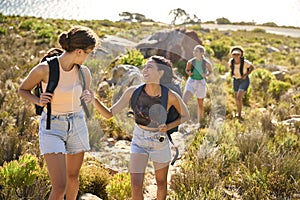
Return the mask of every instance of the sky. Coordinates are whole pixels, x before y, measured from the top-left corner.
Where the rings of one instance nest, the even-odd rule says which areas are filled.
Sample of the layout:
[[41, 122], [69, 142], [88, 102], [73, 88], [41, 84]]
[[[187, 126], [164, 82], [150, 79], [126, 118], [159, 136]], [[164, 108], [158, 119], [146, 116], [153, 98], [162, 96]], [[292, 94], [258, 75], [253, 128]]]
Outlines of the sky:
[[209, 21], [214, 21], [218, 18], [226, 17], [231, 22], [254, 22], [258, 24], [273, 22], [280, 26], [284, 25], [300, 27], [300, 0], [252, 0], [248, 1], [240, 0], [50, 0], [0, 0], [0, 11], [4, 14], [12, 14], [51, 18], [80, 19], [108, 19], [114, 21], [120, 20], [119, 13], [126, 12], [143, 14], [147, 18], [152, 19], [158, 22], [162, 22], [170, 24], [172, 20], [172, 16], [168, 15], [170, 11], [179, 8], [184, 10], [191, 16], [196, 15], [202, 22]]
[[166, 23], [170, 23], [172, 19], [169, 15], [170, 10], [180, 8], [186, 11], [189, 15], [193, 16], [195, 14], [202, 21], [209, 21], [224, 17], [228, 19], [232, 22], [242, 22], [240, 21], [260, 23], [274, 22], [278, 25], [288, 25], [300, 27], [300, 0], [253, 0], [249, 1], [237, 0], [181, 0], [153, 0], [149, 1], [141, 0], [129, 0], [125, 1], [113, 0], [109, 0], [106, 5], [92, 7], [98, 11], [98, 14], [112, 20], [118, 20], [118, 14], [124, 11], [143, 14], [148, 18]]

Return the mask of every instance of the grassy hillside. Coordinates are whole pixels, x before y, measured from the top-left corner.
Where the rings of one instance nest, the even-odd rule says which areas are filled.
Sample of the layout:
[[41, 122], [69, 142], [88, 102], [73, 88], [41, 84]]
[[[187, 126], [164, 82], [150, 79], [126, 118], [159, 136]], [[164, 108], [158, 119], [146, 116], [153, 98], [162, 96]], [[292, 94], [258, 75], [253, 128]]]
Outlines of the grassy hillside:
[[[220, 92], [220, 95], [211, 93], [205, 104], [205, 113], [207, 117], [207, 125], [214, 123], [214, 105], [223, 105], [225, 109], [223, 113], [225, 121], [218, 129], [211, 129], [207, 126], [204, 130], [195, 131], [195, 138], [187, 144], [187, 152], [181, 166], [181, 174], [173, 176], [171, 199], [229, 199], [233, 198], [250, 199], [290, 199], [299, 194], [300, 168], [300, 143], [299, 139], [300, 123], [289, 126], [279, 123], [291, 115], [300, 114], [300, 38], [294, 38], [266, 33], [259, 27], [252, 31], [218, 31], [214, 30], [206, 31], [196, 26], [180, 27], [195, 30], [204, 43], [214, 65], [214, 80], [210, 80], [210, 92]], [[1, 131], [0, 144], [0, 167], [6, 162], [19, 160], [20, 156], [26, 154], [35, 155], [38, 159], [37, 163], [42, 169], [44, 160], [39, 156], [38, 143], [38, 118], [34, 114], [33, 106], [19, 97], [16, 91], [22, 80], [33, 66], [38, 63], [43, 52], [53, 46], [58, 46], [56, 41], [59, 34], [74, 25], [82, 25], [90, 27], [101, 37], [107, 34], [119, 36], [136, 42], [157, 30], [173, 28], [154, 23], [150, 26], [138, 23], [129, 23], [113, 22], [105, 20], [82, 21], [35, 18], [31, 17], [5, 16], [0, 14], [0, 127]], [[242, 45], [246, 51], [246, 58], [253, 62], [256, 68], [251, 77], [251, 87], [244, 100], [245, 121], [240, 123], [232, 117], [235, 110], [235, 105], [230, 77], [221, 78], [228, 70], [226, 66], [229, 58], [229, 48], [234, 45]], [[106, 121], [90, 107], [94, 116], [88, 123], [91, 141], [94, 150], [99, 149], [103, 135], [116, 138], [128, 138], [129, 133], [113, 119]], [[98, 60], [92, 58], [86, 63], [90, 68], [94, 79], [93, 86], [94, 90], [102, 71], [110, 72], [108, 66], [109, 60]], [[0, 169], [0, 198], [9, 199], [7, 190], [8, 186], [7, 179]], [[270, 70], [276, 67], [286, 69], [282, 80], [277, 80]], [[17, 187], [22, 188], [23, 195], [35, 192], [21, 184]], [[212, 150], [210, 154], [203, 154], [203, 148], [206, 144], [207, 149]], [[106, 178], [103, 184], [107, 184], [108, 175], [99, 174]], [[185, 63], [174, 63], [175, 66], [183, 67]], [[45, 188], [45, 194], [50, 189]], [[192, 114], [193, 108], [189, 105]], [[224, 87], [220, 90], [221, 83]], [[47, 181], [47, 177], [42, 180]]]

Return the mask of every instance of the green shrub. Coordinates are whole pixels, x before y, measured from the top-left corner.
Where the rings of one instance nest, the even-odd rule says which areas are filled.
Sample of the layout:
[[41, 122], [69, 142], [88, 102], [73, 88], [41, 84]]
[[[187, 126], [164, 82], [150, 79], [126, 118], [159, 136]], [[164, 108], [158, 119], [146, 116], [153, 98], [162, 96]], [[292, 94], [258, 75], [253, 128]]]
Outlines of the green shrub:
[[291, 83], [296, 87], [300, 87], [300, 73], [296, 73], [296, 74], [291, 75], [290, 80], [291, 78]]
[[130, 177], [129, 173], [119, 173], [115, 175], [114, 175], [112, 179], [110, 180], [108, 186], [107, 184], [106, 190], [108, 194], [109, 199], [120, 200], [126, 200], [131, 198], [131, 190]]
[[290, 87], [291, 86], [290, 83], [287, 83], [282, 81], [276, 80], [272, 80], [269, 86], [268, 92], [270, 92], [273, 96], [275, 99], [279, 100], [280, 96], [281, 95], [287, 91]]
[[215, 57], [219, 59], [220, 60], [222, 60], [223, 57], [227, 56], [229, 51], [230, 51], [230, 49], [229, 45], [223, 43], [225, 42], [221, 41], [215, 41], [210, 44], [210, 48], [213, 49], [213, 50]]
[[0, 34], [5, 35], [6, 35], [7, 31], [6, 28], [2, 27], [0, 27]]
[[[46, 174], [46, 170], [41, 170], [38, 164], [38, 159], [34, 156], [29, 154], [25, 154], [18, 159], [20, 160], [15, 160], [8, 163], [5, 162], [1, 168], [0, 166], [0, 184], [3, 188], [0, 193], [7, 199], [15, 199], [19, 198], [26, 199], [42, 199], [38, 197], [43, 197], [42, 200], [46, 196], [49, 191], [49, 187], [46, 187], [50, 184], [44, 184], [48, 182]], [[39, 188], [39, 190], [35, 189]]]
[[263, 100], [265, 105], [266, 104], [269, 98], [268, 97], [268, 93], [267, 93], [269, 86], [270, 82], [275, 79], [275, 77], [271, 72], [267, 70], [262, 68], [257, 68], [259, 69], [256, 69], [250, 74], [251, 86], [253, 94], [257, 97], [261, 97]]
[[174, 61], [173, 67], [178, 70], [176, 71], [183, 76], [186, 77], [187, 77], [186, 73], [185, 72], [186, 65], [186, 61], [180, 60], [175, 62]]
[[135, 66], [141, 68], [139, 69], [143, 68], [143, 66], [145, 62], [144, 57], [141, 52], [137, 50], [131, 49], [130, 51], [129, 49], [125, 55], [121, 57], [120, 62], [122, 64], [126, 64]]
[[217, 72], [222, 75], [224, 75], [227, 70], [226, 66], [225, 66], [221, 64], [215, 64], [214, 68], [215, 66], [217, 68]]
[[265, 30], [261, 28], [256, 28], [252, 30], [252, 32], [257, 33], [266, 33], [266, 30]]
[[34, 19], [26, 19], [28, 20], [21, 21], [18, 28], [22, 30], [24, 30], [28, 31], [33, 30], [34, 26], [35, 22], [36, 23]]
[[107, 200], [108, 198], [107, 194], [106, 189], [105, 189], [111, 177], [108, 171], [101, 167], [99, 162], [95, 161], [85, 161], [81, 169], [79, 180], [80, 180], [79, 189], [79, 195], [81, 195], [85, 193], [90, 193], [95, 195], [99, 197], [104, 200]]

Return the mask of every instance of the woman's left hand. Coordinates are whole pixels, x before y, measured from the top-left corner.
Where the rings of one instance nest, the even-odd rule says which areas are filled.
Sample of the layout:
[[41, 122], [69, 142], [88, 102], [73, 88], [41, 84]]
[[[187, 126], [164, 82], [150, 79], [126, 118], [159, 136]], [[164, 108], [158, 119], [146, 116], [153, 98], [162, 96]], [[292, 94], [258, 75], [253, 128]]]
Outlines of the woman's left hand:
[[245, 80], [247, 78], [248, 74], [244, 74], [246, 75], [243, 75], [241, 79]]
[[165, 124], [160, 124], [158, 127], [159, 131], [163, 133], [166, 133], [167, 131], [167, 125]]
[[88, 90], [84, 90], [82, 94], [81, 99], [83, 99], [86, 103], [90, 103], [91, 102], [93, 98], [92, 99], [93, 96], [92, 91]]

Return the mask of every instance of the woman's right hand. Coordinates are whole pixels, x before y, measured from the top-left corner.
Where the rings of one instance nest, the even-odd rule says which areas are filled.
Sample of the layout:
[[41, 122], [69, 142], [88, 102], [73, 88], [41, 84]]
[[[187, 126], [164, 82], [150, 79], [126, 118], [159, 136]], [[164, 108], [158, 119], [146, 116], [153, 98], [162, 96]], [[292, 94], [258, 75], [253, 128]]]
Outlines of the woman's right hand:
[[41, 93], [39, 100], [39, 104], [38, 105], [42, 107], [46, 105], [47, 103], [51, 102], [53, 95], [52, 93]]

